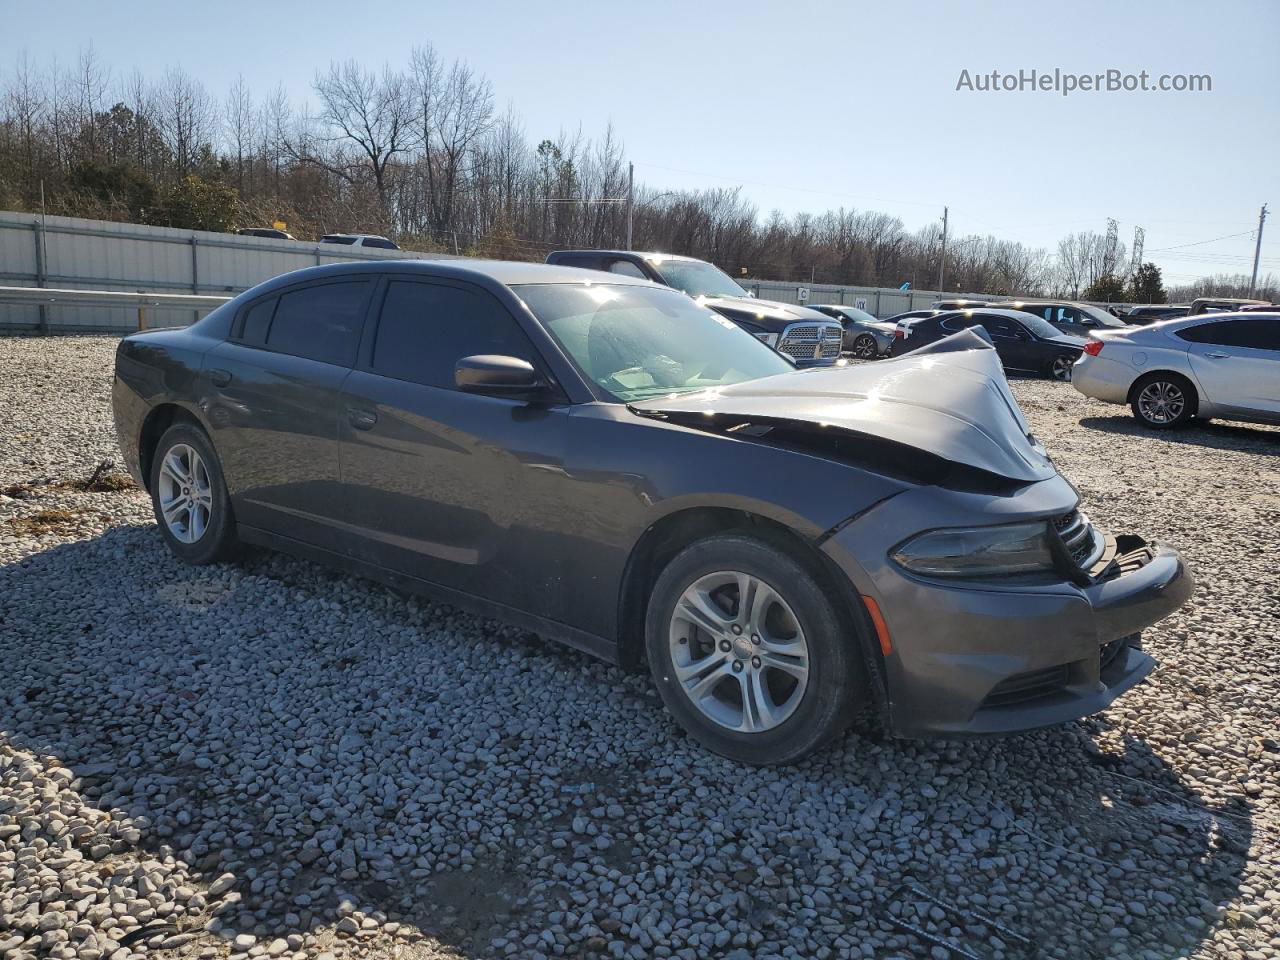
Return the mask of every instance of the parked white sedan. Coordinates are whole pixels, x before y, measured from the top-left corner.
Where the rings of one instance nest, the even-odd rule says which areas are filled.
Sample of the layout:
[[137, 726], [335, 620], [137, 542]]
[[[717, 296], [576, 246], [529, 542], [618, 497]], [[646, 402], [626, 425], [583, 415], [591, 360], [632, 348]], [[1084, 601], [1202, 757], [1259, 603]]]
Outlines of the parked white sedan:
[[1072, 372], [1072, 385], [1086, 396], [1115, 404], [1129, 404], [1137, 420], [1152, 428], [1173, 428], [1194, 417], [1217, 418], [1280, 425], [1280, 306], [1276, 312], [1217, 313], [1170, 320], [1147, 326], [1093, 332]]

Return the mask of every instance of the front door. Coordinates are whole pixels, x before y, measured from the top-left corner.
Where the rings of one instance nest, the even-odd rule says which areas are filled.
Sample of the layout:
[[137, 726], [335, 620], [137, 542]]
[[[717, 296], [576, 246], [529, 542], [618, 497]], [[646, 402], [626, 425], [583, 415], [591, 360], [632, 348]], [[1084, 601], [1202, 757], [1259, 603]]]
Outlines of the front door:
[[362, 560], [538, 615], [558, 619], [563, 610], [561, 564], [563, 531], [572, 527], [572, 510], [563, 463], [568, 406], [460, 392], [454, 385], [455, 364], [463, 357], [475, 355], [515, 356], [543, 368], [533, 346], [505, 307], [484, 290], [463, 283], [393, 279], [386, 284], [379, 319], [364, 358], [344, 384], [340, 450], [346, 517], [356, 538], [352, 548]]

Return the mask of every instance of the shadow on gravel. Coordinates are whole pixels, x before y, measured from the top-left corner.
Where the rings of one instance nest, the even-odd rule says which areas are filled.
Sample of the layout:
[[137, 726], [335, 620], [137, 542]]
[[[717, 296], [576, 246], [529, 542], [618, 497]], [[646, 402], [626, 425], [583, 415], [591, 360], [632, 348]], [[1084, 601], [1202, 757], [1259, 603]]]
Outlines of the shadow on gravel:
[[680, 736], [646, 681], [500, 626], [283, 557], [252, 555], [239, 567], [189, 568], [169, 559], [152, 528], [130, 527], [50, 550], [0, 569], [0, 738], [12, 749], [57, 757], [77, 774], [85, 801], [142, 826], [141, 852], [185, 858], [209, 880], [228, 872], [237, 877], [231, 896], [217, 899], [215, 934], [276, 936], [335, 928], [359, 942], [376, 928], [412, 943], [430, 936], [468, 957], [649, 955], [657, 942], [696, 957], [768, 955], [794, 943], [802, 955], [929, 957], [934, 945], [910, 927], [986, 958], [1176, 956], [1207, 939], [1221, 907], [1236, 897], [1254, 834], [1249, 809], [1210, 809], [1139, 739], [1126, 739], [1120, 756], [1102, 752], [1090, 735], [1101, 719], [1011, 739], [926, 744], [881, 742], [855, 733], [797, 768], [757, 770], [712, 757]]
[[1130, 416], [1101, 417], [1082, 417], [1079, 422], [1086, 428], [1113, 434], [1127, 435], [1207, 448], [1273, 455], [1280, 455], [1280, 431], [1267, 427], [1220, 421], [1193, 421], [1181, 427], [1156, 432], [1139, 424]]

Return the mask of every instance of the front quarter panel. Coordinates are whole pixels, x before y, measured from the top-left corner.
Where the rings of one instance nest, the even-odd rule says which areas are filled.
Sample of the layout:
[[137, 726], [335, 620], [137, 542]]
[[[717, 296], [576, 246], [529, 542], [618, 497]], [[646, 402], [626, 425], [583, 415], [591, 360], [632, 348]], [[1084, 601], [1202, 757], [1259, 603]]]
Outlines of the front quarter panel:
[[579, 600], [567, 615], [581, 619], [572, 625], [606, 637], [618, 636], [617, 599], [628, 559], [646, 530], [663, 519], [689, 509], [716, 508], [745, 511], [783, 525], [805, 539], [814, 540], [849, 516], [908, 487], [904, 482], [813, 456], [642, 417], [617, 404], [581, 405], [570, 418], [565, 468], [568, 478], [566, 503], [572, 504], [572, 516], [564, 520], [576, 532], [574, 549], [566, 551], [566, 582], [577, 585]]

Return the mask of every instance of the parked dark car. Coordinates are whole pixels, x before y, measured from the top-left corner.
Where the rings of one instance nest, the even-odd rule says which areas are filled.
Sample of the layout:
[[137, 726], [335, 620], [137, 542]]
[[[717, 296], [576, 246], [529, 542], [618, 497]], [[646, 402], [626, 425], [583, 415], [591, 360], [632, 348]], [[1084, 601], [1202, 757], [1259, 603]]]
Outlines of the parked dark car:
[[989, 336], [1006, 371], [1045, 376], [1060, 380], [1070, 380], [1072, 366], [1079, 357], [1086, 341], [1063, 333], [1039, 316], [1014, 310], [992, 309], [950, 312], [900, 323], [890, 356], [900, 356], [961, 330], [981, 326]]
[[1055, 300], [1014, 300], [987, 304], [987, 308], [1014, 310], [1036, 315], [1049, 322], [1061, 332], [1085, 339], [1091, 331], [1101, 329], [1123, 329], [1127, 323], [1106, 310], [1086, 303]]
[[880, 321], [866, 311], [855, 306], [837, 305], [810, 305], [812, 309], [831, 317], [841, 323], [844, 329], [843, 350], [859, 359], [870, 360], [887, 354], [892, 346], [895, 324], [885, 321]]
[[237, 230], [237, 234], [243, 236], [250, 236], [266, 238], [290, 240], [296, 240], [293, 236], [286, 231], [274, 228], [241, 228]]
[[855, 715], [871, 713], [896, 735], [999, 733], [1067, 721], [1102, 709], [1155, 666], [1138, 644], [1138, 631], [1175, 610], [1191, 594], [1192, 579], [1171, 547], [1096, 530], [1081, 511], [1078, 495], [1030, 433], [988, 344], [969, 330], [898, 360], [804, 372], [724, 318], [682, 294], [639, 279], [522, 263], [390, 260], [313, 267], [266, 281], [185, 328], [131, 334], [118, 345], [112, 403], [124, 461], [151, 496], [161, 536], [175, 556], [195, 564], [229, 558], [241, 542], [281, 549], [520, 625], [633, 669], [646, 664], [668, 709], [691, 734], [713, 750], [752, 764], [793, 761], [840, 733]]
[[547, 264], [577, 267], [644, 279], [680, 290], [737, 324], [802, 367], [834, 365], [839, 359], [843, 341], [843, 326], [828, 317], [807, 307], [755, 298], [715, 265], [695, 258], [648, 252], [605, 250], [566, 250], [552, 252], [546, 259]]
[[933, 316], [946, 311], [936, 309], [925, 309], [913, 310], [900, 313], [887, 318], [884, 322], [895, 326], [900, 322], [914, 320]]
[[1185, 316], [1189, 309], [1188, 305], [1151, 305], [1132, 308], [1123, 318], [1127, 324], [1144, 326], [1164, 320]]

